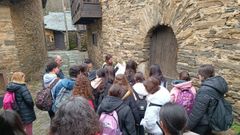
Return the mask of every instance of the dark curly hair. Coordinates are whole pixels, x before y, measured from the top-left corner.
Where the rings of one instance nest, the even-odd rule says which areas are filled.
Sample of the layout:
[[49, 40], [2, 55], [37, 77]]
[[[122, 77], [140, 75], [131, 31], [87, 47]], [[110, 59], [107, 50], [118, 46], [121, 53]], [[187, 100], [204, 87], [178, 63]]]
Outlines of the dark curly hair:
[[73, 95], [76, 96], [82, 96], [86, 98], [87, 99], [92, 99], [94, 98], [92, 94], [92, 90], [91, 87], [90, 82], [87, 77], [83, 74], [79, 74], [76, 81], [75, 85], [73, 89]]
[[100, 132], [100, 126], [97, 114], [94, 111], [89, 105], [88, 101], [85, 98], [81, 97], [71, 97], [68, 101], [61, 106], [56, 113], [55, 116], [52, 121], [50, 128], [50, 135], [56, 135], [54, 134], [61, 135], [94, 135], [99, 132]]

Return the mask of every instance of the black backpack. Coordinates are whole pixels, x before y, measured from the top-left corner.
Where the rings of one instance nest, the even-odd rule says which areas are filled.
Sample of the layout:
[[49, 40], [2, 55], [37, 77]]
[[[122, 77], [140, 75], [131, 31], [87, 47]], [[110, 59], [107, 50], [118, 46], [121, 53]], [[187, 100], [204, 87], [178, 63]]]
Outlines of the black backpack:
[[141, 99], [135, 90], [133, 90], [134, 94], [136, 97], [137, 98], [136, 103], [138, 109], [139, 115], [141, 119], [144, 118], [145, 113], [147, 105], [146, 96], [145, 96]]
[[[211, 95], [214, 99], [211, 100], [210, 103], [208, 111], [209, 123], [209, 125], [212, 130], [217, 132], [224, 131], [228, 130], [232, 125], [233, 121], [233, 114], [232, 105], [225, 100], [223, 95], [221, 97], [219, 93], [218, 96]], [[214, 89], [218, 92], [214, 87], [210, 86], [207, 86]]]

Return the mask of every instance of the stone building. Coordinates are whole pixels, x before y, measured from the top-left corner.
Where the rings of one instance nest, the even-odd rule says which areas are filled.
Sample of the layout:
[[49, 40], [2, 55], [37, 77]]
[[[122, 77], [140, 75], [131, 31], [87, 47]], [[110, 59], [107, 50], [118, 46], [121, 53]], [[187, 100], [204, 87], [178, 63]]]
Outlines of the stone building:
[[[177, 72], [184, 70], [189, 71], [193, 77], [196, 76], [197, 69], [200, 65], [208, 63], [213, 64], [216, 68], [216, 73], [223, 76], [229, 84], [228, 100], [233, 103], [234, 113], [240, 121], [240, 65], [240, 0], [210, 0], [206, 1], [198, 0], [116, 0], [112, 1], [106, 0], [93, 1], [101, 7], [99, 13], [102, 15], [93, 17], [92, 14], [87, 14], [86, 3], [80, 5], [76, 5], [76, 0], [72, 0], [73, 19], [75, 24], [87, 24], [88, 42], [88, 52], [91, 59], [99, 66], [102, 64], [104, 55], [108, 53], [113, 55], [115, 61], [132, 59], [138, 62], [140, 70], [146, 73], [150, 64], [156, 63], [160, 65], [164, 75], [169, 78], [177, 78]], [[79, 10], [83, 12], [78, 14]], [[76, 6], [80, 7], [78, 10]]]
[[[74, 47], [78, 47], [78, 41], [80, 33], [86, 32], [86, 28], [82, 25], [79, 25], [79, 29], [77, 29], [77, 27], [72, 24], [71, 13], [70, 11], [66, 11], [65, 13], [66, 15], [66, 19], [67, 27], [66, 29], [64, 17], [64, 12], [49, 12], [49, 14], [45, 16], [44, 17], [45, 32], [47, 48], [49, 50], [57, 49], [64, 50], [72, 49]], [[69, 44], [67, 44], [67, 42], [66, 37], [67, 39], [66, 32], [68, 29], [68, 34]]]
[[[34, 73], [38, 73], [41, 67], [43, 67], [45, 60], [47, 55], [45, 47], [44, 31], [43, 22], [43, 7], [42, 3], [46, 3], [46, 0], [10, 0], [12, 1], [6, 0], [1, 0], [0, 3], [0, 84], [5, 84], [2, 82], [6, 82], [6, 78], [10, 76], [12, 72], [17, 71], [23, 71], [26, 75], [27, 79], [31, 79]], [[3, 85], [0, 89], [4, 87]]]

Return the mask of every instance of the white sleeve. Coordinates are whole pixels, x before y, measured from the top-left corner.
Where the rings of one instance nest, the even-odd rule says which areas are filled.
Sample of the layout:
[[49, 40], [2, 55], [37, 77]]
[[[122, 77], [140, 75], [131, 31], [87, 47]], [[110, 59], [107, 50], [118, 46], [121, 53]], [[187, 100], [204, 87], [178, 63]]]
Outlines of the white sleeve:
[[140, 124], [141, 125], [143, 126], [146, 131], [146, 132], [151, 133], [156, 133], [161, 134], [162, 132], [158, 126], [157, 126], [156, 122], [159, 121], [159, 115], [160, 107], [151, 106], [151, 107], [148, 106], [146, 110], [145, 115]]

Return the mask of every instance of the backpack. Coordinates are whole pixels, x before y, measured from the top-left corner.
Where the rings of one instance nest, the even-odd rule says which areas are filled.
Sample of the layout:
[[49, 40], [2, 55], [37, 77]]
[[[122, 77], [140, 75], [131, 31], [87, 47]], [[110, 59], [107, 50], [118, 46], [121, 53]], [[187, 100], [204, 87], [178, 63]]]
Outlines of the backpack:
[[194, 102], [195, 98], [194, 100], [194, 95], [191, 91], [190, 89], [184, 89], [186, 90], [182, 90], [178, 93], [177, 98], [175, 103], [176, 103], [184, 107], [187, 113], [190, 114], [192, 110]]
[[36, 97], [35, 102], [37, 108], [44, 111], [48, 111], [51, 110], [52, 104], [52, 98], [51, 89], [56, 85], [59, 80], [59, 78], [55, 79], [47, 88], [44, 88], [38, 92], [37, 93]]
[[119, 124], [117, 112], [114, 110], [113, 112], [109, 113], [102, 112], [100, 116], [99, 122], [100, 121], [102, 124], [102, 135], [122, 135], [122, 133], [119, 127]]
[[138, 109], [139, 115], [141, 119], [144, 118], [145, 113], [147, 106], [146, 96], [145, 96], [141, 99], [135, 90], [133, 90], [134, 94], [136, 97], [137, 98], [136, 103]]
[[[209, 125], [212, 130], [217, 132], [229, 130], [228, 129], [232, 126], [233, 122], [233, 113], [232, 106], [229, 102], [225, 100], [223, 96], [217, 95], [219, 96], [214, 95], [210, 95], [214, 97], [214, 99], [210, 101], [209, 110], [208, 108]], [[218, 92], [214, 87], [210, 86], [208, 87], [210, 87], [214, 89]], [[208, 86], [209, 85], [206, 85], [204, 86]]]
[[6, 110], [17, 110], [17, 104], [15, 98], [15, 93], [13, 92], [6, 91], [5, 95], [4, 93], [3, 104], [3, 109]]
[[52, 111], [55, 112], [57, 111], [59, 107], [69, 99], [72, 95], [71, 91], [66, 89], [65, 87], [62, 87], [56, 98], [54, 103], [53, 104]]

